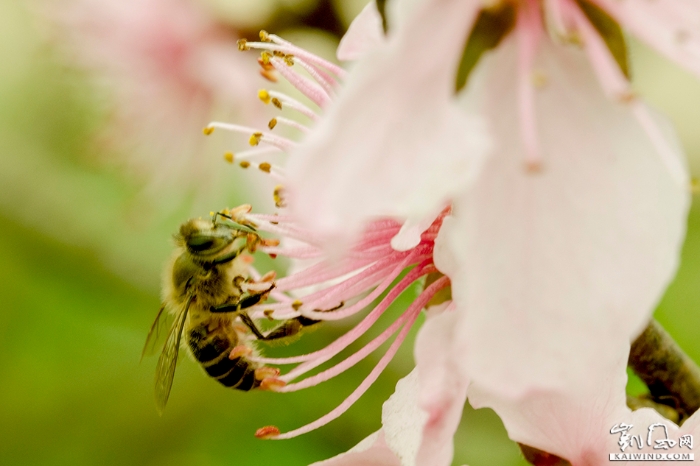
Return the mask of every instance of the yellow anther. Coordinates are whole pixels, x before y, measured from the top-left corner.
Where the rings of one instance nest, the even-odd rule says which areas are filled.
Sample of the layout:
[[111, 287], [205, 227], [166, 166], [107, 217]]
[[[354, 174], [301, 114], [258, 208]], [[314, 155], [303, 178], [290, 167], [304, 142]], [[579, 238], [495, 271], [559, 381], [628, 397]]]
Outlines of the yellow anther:
[[292, 304], [292, 308], [295, 310], [299, 310], [302, 306], [303, 305], [302, 301], [298, 300], [295, 300]]
[[224, 160], [228, 162], [229, 163], [233, 163], [234, 159], [234, 154], [231, 152], [226, 152], [224, 155]]
[[239, 164], [241, 168], [248, 168], [250, 165], [251, 164], [247, 161], [241, 161]]
[[281, 101], [277, 98], [272, 98], [271, 102], [272, 102], [273, 105], [279, 109], [282, 109], [282, 105]]
[[273, 316], [274, 312], [274, 310], [272, 309], [267, 309], [263, 311], [263, 314], [270, 320], [275, 320]]
[[261, 239], [260, 242], [262, 246], [267, 247], [274, 247], [279, 246], [280, 242], [280, 240], [276, 238], [269, 238], [265, 239]]
[[617, 95], [617, 98], [619, 102], [625, 104], [630, 103], [636, 100], [638, 96], [634, 91], [630, 90], [627, 90], [622, 92]]
[[258, 429], [255, 434], [256, 437], [260, 439], [269, 439], [274, 438], [280, 435], [280, 429], [275, 426], [267, 426]]
[[266, 162], [262, 162], [264, 163], [260, 163], [258, 168], [262, 171], [266, 173], [270, 173], [271, 168], [271, 164]]
[[203, 128], [203, 130], [202, 130], [204, 135], [208, 135], [207, 136], [212, 134], [214, 130], [214, 127], [210, 126], [206, 126], [208, 127]]
[[565, 40], [569, 42], [570, 44], [582, 47], [585, 45], [585, 41], [583, 37], [578, 31], [571, 31], [565, 38]]
[[280, 373], [280, 369], [273, 367], [264, 366], [259, 368], [254, 371], [255, 378], [258, 380], [263, 380], [267, 378], [274, 377], [278, 376]]
[[252, 206], [249, 204], [243, 204], [239, 206], [229, 210], [223, 211], [228, 215], [233, 218], [235, 222], [241, 223], [248, 222], [242, 216], [252, 211]]
[[276, 118], [272, 118], [268, 123], [268, 127], [270, 130], [274, 129], [277, 124], [277, 120]]
[[210, 211], [209, 215], [213, 217], [215, 214], [215, 212], [214, 211]]
[[271, 53], [273, 53], [273, 56], [278, 57], [285, 57], [285, 54], [282, 52], [278, 50], [275, 50]]
[[262, 57], [258, 57], [257, 60], [258, 64], [265, 70], [270, 71], [270, 70], [274, 70], [274, 66], [268, 62], [269, 63], [264, 63]]
[[263, 42], [270, 42], [271, 40], [267, 31], [263, 30], [260, 30], [259, 35], [260, 40]]
[[261, 101], [266, 104], [269, 104], [271, 101], [271, 97], [268, 91], [264, 89], [260, 89], [258, 92], [258, 96]]
[[275, 391], [285, 386], [286, 382], [275, 377], [270, 377], [262, 380], [260, 385], [260, 389], [264, 390]]
[[249, 140], [249, 144], [252, 146], [256, 146], [259, 144], [262, 137], [263, 136], [261, 132], [257, 132], [252, 134]]
[[250, 49], [250, 48], [247, 44], [247, 40], [244, 38], [237, 40], [238, 51], [245, 51]]
[[277, 83], [278, 81], [276, 74], [269, 70], [263, 69], [261, 70], [260, 71], [260, 75], [267, 80], [273, 83]]
[[275, 204], [276, 207], [281, 208], [286, 206], [285, 200], [284, 197], [284, 187], [281, 185], [277, 185], [279, 186], [276, 186], [273, 193], [273, 197]]
[[539, 89], [543, 88], [547, 85], [548, 81], [548, 76], [544, 71], [540, 70], [533, 70], [531, 77], [531, 81], [533, 86]]
[[239, 346], [234, 347], [231, 351], [228, 357], [232, 360], [236, 359], [240, 357], [244, 357], [248, 356], [252, 354], [252, 349], [248, 347], [243, 345], [239, 345]]
[[272, 55], [267, 51], [263, 51], [260, 58], [261, 58], [263, 65], [268, 65], [270, 64], [270, 60], [272, 57]]
[[284, 59], [285, 63], [289, 66], [293, 66], [294, 64], [294, 56], [290, 54], [289, 54], [284, 57]]
[[528, 174], [535, 175], [541, 173], [543, 170], [543, 166], [541, 161], [537, 160], [529, 160], [525, 162], [525, 169]]

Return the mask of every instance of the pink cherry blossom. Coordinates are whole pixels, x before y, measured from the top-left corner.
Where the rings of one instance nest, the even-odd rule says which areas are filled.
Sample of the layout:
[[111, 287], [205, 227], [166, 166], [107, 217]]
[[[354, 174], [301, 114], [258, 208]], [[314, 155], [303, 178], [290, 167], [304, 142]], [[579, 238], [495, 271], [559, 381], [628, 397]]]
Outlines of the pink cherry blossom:
[[[535, 412], [548, 416], [558, 400], [576, 400], [569, 405], [602, 426], [620, 412], [612, 409], [620, 403], [599, 407], [575, 389], [580, 382], [617, 378], [630, 341], [642, 330], [676, 269], [689, 201], [688, 178], [681, 148], [668, 124], [631, 92], [630, 84], [593, 24], [575, 1], [553, 0], [542, 4], [552, 24], [550, 36], [545, 29], [539, 1], [516, 2], [516, 25], [493, 52], [482, 57], [464, 90], [455, 97], [451, 93], [457, 59], [481, 3], [474, 1], [428, 0], [394, 3], [388, 37], [354, 63], [342, 89], [312, 133], [295, 150], [288, 166], [293, 210], [300, 222], [326, 238], [327, 244], [341, 245], [374, 216], [394, 216], [412, 226], [414, 239], [438, 206], [453, 205], [436, 240], [435, 265], [450, 278], [455, 310], [446, 352], [452, 354], [450, 375], [462, 381], [432, 385], [430, 377], [419, 377], [421, 399], [447, 401], [423, 408], [446, 424], [462, 411], [457, 389], [471, 383], [480, 403], [495, 408], [515, 439], [523, 441], [515, 432], [531, 432], [538, 423]], [[700, 8], [688, 2], [669, 7], [668, 13], [632, 1], [595, 3], [637, 34], [692, 68], [697, 65], [694, 27]], [[452, 115], [456, 104], [465, 116], [485, 118], [495, 144], [489, 158], [463, 150], [461, 136], [474, 137], [473, 129]], [[566, 444], [567, 429], [580, 434], [576, 422], [554, 424], [563, 434], [550, 437], [549, 451], [566, 453], [575, 464], [597, 464], [588, 456], [594, 444], [584, 439], [583, 449]], [[671, 44], [641, 30], [641, 24], [654, 25], [652, 9], [659, 14], [657, 28], [681, 33], [682, 41]], [[615, 400], [624, 397], [624, 386], [618, 387]], [[450, 457], [443, 458], [428, 464], [449, 464]], [[608, 431], [583, 432], [595, 437]], [[577, 37], [573, 44], [560, 38]]]
[[[300, 143], [250, 127], [214, 122], [210, 126], [246, 133], [258, 148], [235, 155], [244, 161], [283, 152], [291, 153], [286, 169], [262, 161], [252, 164], [283, 181], [290, 212], [278, 217], [248, 216], [265, 231], [302, 240], [308, 245], [266, 252], [322, 262], [278, 282], [282, 293], [313, 284], [331, 287], [296, 302], [282, 295], [272, 309], [274, 318], [338, 319], [361, 309], [367, 302], [328, 312], [342, 299], [374, 292], [399, 269], [408, 265], [395, 258], [411, 257], [410, 281], [435, 267], [446, 276], [431, 284], [390, 329], [402, 333], [439, 288], [449, 284], [453, 298], [442, 312], [432, 309], [415, 348], [417, 367], [385, 409], [384, 427], [350, 452], [321, 464], [448, 465], [452, 458], [452, 439], [468, 392], [473, 405], [493, 407], [514, 439], [568, 458], [576, 465], [601, 464], [598, 456], [614, 418], [639, 419], [649, 412], [630, 413], [624, 406], [624, 367], [630, 342], [642, 329], [676, 269], [689, 201], [688, 179], [682, 152], [668, 124], [629, 90], [629, 83], [579, 4], [565, 0], [544, 1], [551, 34], [546, 33], [539, 1], [518, 1], [515, 26], [494, 51], [482, 57], [464, 90], [454, 95], [454, 77], [464, 42], [483, 4], [466, 0], [390, 1], [388, 36], [381, 38], [376, 10], [368, 5], [343, 41], [340, 55], [357, 59], [346, 72], [277, 37], [264, 35], [261, 43], [243, 43], [241, 47], [264, 49], [263, 66], [284, 76], [321, 111], [279, 92], [262, 91], [261, 100], [301, 112], [313, 121], [309, 127], [279, 117], [273, 121], [295, 127], [302, 133]], [[343, 339], [316, 353], [285, 359], [259, 359], [269, 364], [302, 363], [270, 384], [279, 392], [308, 387], [338, 374], [374, 348], [375, 342], [327, 371], [292, 385], [290, 380], [335, 355], [335, 349], [371, 325], [383, 302]], [[261, 432], [285, 439], [334, 420], [362, 393], [388, 360], [386, 356], [353, 394], [334, 411], [307, 426], [282, 434], [273, 427]], [[367, 244], [373, 245], [370, 269], [356, 261]], [[388, 413], [420, 412], [399, 424]], [[540, 435], [539, 426], [549, 421], [559, 434]], [[612, 11], [607, 12], [625, 26], [624, 8]], [[325, 282], [348, 275], [342, 285]], [[408, 283], [385, 289], [391, 295]], [[301, 66], [310, 78], [294, 72]]]
[[[449, 278], [438, 274], [433, 262], [435, 239], [449, 208], [445, 208], [431, 219], [431, 225], [417, 231], [391, 218], [378, 219], [366, 225], [344, 254], [328, 255], [323, 248], [322, 236], [289, 214], [286, 207], [292, 207], [297, 200], [286, 191], [287, 178], [284, 169], [276, 159], [280, 154], [295, 150], [298, 143], [273, 131], [280, 125], [290, 126], [304, 136], [310, 129], [290, 118], [276, 116], [270, 120], [269, 131], [223, 122], [211, 122], [204, 131], [209, 135], [218, 129], [246, 134], [254, 148], [230, 154], [230, 161], [239, 163], [243, 168], [257, 168], [282, 184], [273, 192], [276, 203], [281, 210], [277, 215], [250, 213], [245, 209], [235, 218], [280, 239], [280, 245], [266, 245], [258, 249], [272, 256], [288, 257], [294, 261], [293, 272], [274, 281], [275, 287], [270, 296], [273, 301], [251, 307], [246, 310], [251, 317], [279, 320], [299, 319], [303, 322], [344, 319], [363, 311], [376, 299], [382, 298], [353, 329], [323, 349], [307, 354], [282, 358], [254, 357], [254, 361], [273, 366], [296, 364], [292, 370], [265, 380], [260, 387], [282, 393], [313, 387], [342, 373], [396, 336], [374, 369], [338, 407], [326, 415], [306, 425], [282, 434], [276, 426], [262, 427], [256, 434], [262, 438], [288, 439], [320, 427], [342, 415], [374, 382], [393, 357], [422, 310], [438, 295], [446, 314], [453, 315], [449, 307], [449, 297], [439, 295], [449, 287]], [[437, 382], [452, 381], [456, 389], [437, 400], [428, 394], [419, 401], [428, 411], [426, 426], [409, 424], [413, 417], [394, 423], [399, 430], [387, 428], [374, 439], [372, 451], [379, 447], [386, 454], [396, 452], [405, 461], [406, 454], [398, 445], [405, 445], [405, 425], [416, 431], [417, 439], [411, 458], [432, 457], [436, 453], [446, 460], [452, 456], [451, 438], [460, 418], [459, 411], [449, 410], [447, 417], [442, 414], [448, 406], [463, 406], [467, 385], [462, 378], [453, 376], [443, 362], [449, 353], [435, 350], [435, 345], [447, 342], [441, 333], [424, 330], [421, 338], [419, 346], [426, 348], [417, 371]], [[260, 42], [239, 41], [241, 50], [257, 49], [262, 51], [260, 63], [266, 73], [278, 73], [288, 80], [316, 106], [322, 108], [330, 104], [346, 73], [341, 68], [276, 36], [262, 31]], [[306, 376], [308, 372], [333, 359], [370, 329], [401, 294], [418, 282], [432, 278], [409, 307], [378, 336], [354, 354], [313, 376]], [[309, 106], [279, 91], [259, 90], [260, 100], [281, 110], [289, 109], [314, 121], [323, 117]], [[433, 309], [434, 318], [424, 328], [431, 328], [439, 321], [438, 309]], [[393, 406], [401, 407], [402, 401], [387, 404], [389, 414], [394, 412]], [[261, 275], [251, 268], [254, 279]], [[363, 457], [375, 456], [370, 452], [364, 452]], [[420, 443], [421, 437], [432, 441]], [[425, 443], [426, 451], [417, 449]], [[410, 409], [420, 411], [417, 404]], [[411, 237], [417, 233], [418, 242]], [[435, 366], [433, 359], [442, 362]], [[398, 392], [411, 391], [406, 387]]]
[[236, 52], [235, 33], [219, 24], [196, 2], [185, 0], [59, 0], [39, 3], [40, 11], [49, 24], [52, 40], [60, 49], [66, 61], [85, 70], [107, 99], [108, 121], [100, 131], [99, 140], [112, 155], [116, 153], [123, 157], [126, 166], [146, 181], [161, 186], [176, 186], [183, 191], [195, 182], [211, 181], [213, 159], [197, 156], [201, 143], [201, 129], [217, 111], [230, 115], [233, 107], [239, 108], [247, 117], [255, 111], [254, 62], [245, 63]]

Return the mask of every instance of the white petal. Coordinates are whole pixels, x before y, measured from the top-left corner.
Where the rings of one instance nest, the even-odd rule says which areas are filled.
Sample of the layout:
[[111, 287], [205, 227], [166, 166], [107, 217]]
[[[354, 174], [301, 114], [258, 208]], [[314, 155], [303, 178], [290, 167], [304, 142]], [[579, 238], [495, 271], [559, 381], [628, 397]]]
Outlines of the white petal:
[[336, 53], [338, 60], [356, 60], [376, 46], [380, 44], [384, 41], [384, 34], [382, 24], [382, 19], [377, 9], [376, 1], [371, 0], [364, 8], [353, 21], [350, 25], [346, 33], [341, 40]]
[[366, 438], [357, 445], [347, 452], [327, 460], [315, 463], [310, 466], [402, 466], [398, 458], [386, 444], [383, 431], [380, 430]]
[[453, 218], [442, 227], [436, 251], [437, 266], [451, 277], [453, 297], [459, 308], [459, 347], [455, 348], [474, 383], [505, 396], [518, 397], [536, 389], [559, 389], [582, 375], [595, 376], [613, 355], [600, 342], [630, 341], [644, 326], [677, 268], [679, 251], [683, 240], [689, 199], [688, 187], [676, 183], [628, 107], [606, 100], [580, 49], [543, 43], [535, 65], [547, 76], [547, 85], [536, 94], [536, 114], [544, 161], [542, 173], [527, 173], [523, 165], [525, 152], [517, 131], [515, 45], [511, 39], [483, 61], [467, 92], [468, 108], [479, 108], [489, 119], [499, 146], [485, 165], [477, 183], [454, 203]]
[[[578, 466], [600, 466], [608, 463], [610, 453], [621, 453], [618, 443], [620, 435], [610, 433], [613, 426], [623, 423], [634, 425], [631, 435], [642, 434], [645, 441], [649, 425], [659, 422], [666, 424], [670, 431], [676, 432], [677, 426], [649, 408], [632, 412], [627, 408], [625, 400], [626, 369], [628, 346], [622, 345], [617, 350], [618, 361], [612, 361], [591, 377], [584, 377], [562, 390], [533, 392], [518, 400], [501, 397], [473, 385], [469, 391], [470, 403], [476, 408], [489, 407], [495, 410], [502, 419], [511, 439], [561, 457]], [[635, 446], [624, 452], [640, 452]]]
[[418, 449], [421, 444], [423, 427], [427, 419], [427, 414], [419, 408], [418, 397], [418, 375], [416, 369], [398, 382], [395, 393], [384, 403], [382, 413], [382, 429], [368, 437], [346, 453], [316, 464], [313, 466], [415, 466]]
[[420, 221], [473, 179], [489, 145], [480, 119], [460, 113], [453, 101], [454, 75], [464, 39], [474, 18], [479, 2], [475, 0], [424, 0], [411, 19], [391, 32], [388, 41], [356, 63], [337, 99], [314, 131], [291, 156], [288, 167], [292, 207], [302, 222], [318, 234], [339, 241], [358, 233], [367, 217], [392, 216]]
[[458, 356], [452, 350], [454, 343], [457, 313], [450, 308], [437, 314], [435, 307], [431, 310], [425, 323], [420, 330], [416, 341], [415, 352], [419, 385], [419, 404], [423, 411], [429, 415], [423, 430], [422, 439], [416, 461], [416, 466], [449, 466], [452, 462], [454, 449], [453, 438], [460, 421], [467, 394], [468, 381], [457, 360]]
[[401, 251], [405, 251], [411, 249], [420, 243], [422, 233], [430, 227], [443, 209], [442, 205], [430, 212], [421, 219], [410, 219], [402, 224], [401, 228], [397, 234], [391, 240], [391, 245], [394, 250]]
[[386, 12], [388, 27], [390, 31], [402, 24], [407, 23], [424, 0], [390, 0], [386, 2]]
[[419, 407], [418, 398], [419, 388], [417, 371], [413, 370], [410, 374], [400, 380], [397, 384], [395, 393], [384, 403], [382, 413], [382, 421], [386, 444], [400, 459], [401, 466], [412, 466], [416, 464], [416, 455], [421, 444], [423, 426], [427, 419], [427, 414]]

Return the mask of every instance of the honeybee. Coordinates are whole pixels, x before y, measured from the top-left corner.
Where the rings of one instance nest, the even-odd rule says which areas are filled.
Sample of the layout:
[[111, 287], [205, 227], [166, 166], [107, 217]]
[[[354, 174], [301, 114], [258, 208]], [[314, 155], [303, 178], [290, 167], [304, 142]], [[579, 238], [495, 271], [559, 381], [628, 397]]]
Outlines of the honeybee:
[[[254, 341], [272, 341], [296, 335], [303, 329], [320, 322], [301, 316], [287, 320], [264, 334], [246, 312], [247, 308], [263, 302], [274, 288], [274, 273], [265, 274], [258, 282], [252, 282], [248, 277], [244, 251], [253, 252], [259, 244], [279, 244], [274, 240], [265, 240], [259, 237], [253, 225], [241, 221], [238, 214], [250, 211], [250, 206], [245, 205], [214, 214], [212, 220], [192, 219], [182, 224], [175, 237], [176, 249], [165, 270], [163, 281], [163, 303], [149, 332], [142, 355], [148, 353], [156, 341], [159, 330], [170, 315], [174, 317], [157, 364], [155, 383], [156, 403], [159, 413], [163, 412], [171, 390], [183, 336], [190, 353], [200, 364], [207, 374], [226, 387], [247, 391], [261, 386], [279, 373], [276, 368], [265, 367], [249, 358], [256, 352]], [[326, 311], [332, 311], [341, 308], [342, 304]]]
[[175, 238], [177, 248], [165, 271], [163, 282], [163, 303], [150, 330], [144, 349], [144, 355], [154, 343], [159, 329], [170, 314], [174, 318], [157, 364], [155, 383], [157, 409], [162, 413], [170, 393], [183, 337], [190, 352], [209, 375], [225, 386], [246, 391], [260, 386], [262, 377], [257, 373], [261, 366], [247, 357], [254, 353], [249, 336], [236, 323], [240, 320], [259, 340], [271, 340], [292, 334], [302, 326], [302, 321], [289, 321], [265, 335], [259, 331], [251, 318], [245, 313], [245, 309], [263, 301], [274, 287], [272, 274], [262, 278], [257, 290], [244, 286], [247, 280], [247, 266], [242, 255], [244, 251], [254, 249], [255, 244], [261, 241], [252, 227], [233, 221], [231, 216], [224, 213], [216, 213], [213, 220], [193, 219], [182, 224]]

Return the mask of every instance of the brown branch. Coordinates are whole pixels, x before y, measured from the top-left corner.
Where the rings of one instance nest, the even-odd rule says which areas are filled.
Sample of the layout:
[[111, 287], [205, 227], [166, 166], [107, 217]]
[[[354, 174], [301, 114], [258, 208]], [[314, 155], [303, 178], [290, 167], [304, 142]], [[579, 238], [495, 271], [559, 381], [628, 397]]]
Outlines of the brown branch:
[[690, 357], [689, 358], [657, 321], [653, 320], [632, 345], [628, 364], [649, 388], [652, 402], [669, 406], [678, 411], [680, 423], [689, 417], [700, 407], [700, 369]]
[[530, 463], [536, 466], [571, 466], [570, 462], [554, 455], [524, 444], [518, 443], [519, 446], [526, 460]]

